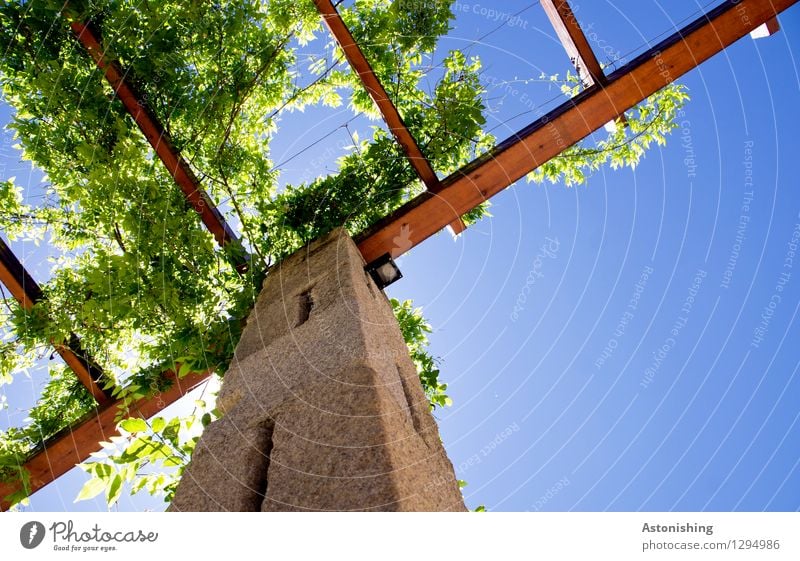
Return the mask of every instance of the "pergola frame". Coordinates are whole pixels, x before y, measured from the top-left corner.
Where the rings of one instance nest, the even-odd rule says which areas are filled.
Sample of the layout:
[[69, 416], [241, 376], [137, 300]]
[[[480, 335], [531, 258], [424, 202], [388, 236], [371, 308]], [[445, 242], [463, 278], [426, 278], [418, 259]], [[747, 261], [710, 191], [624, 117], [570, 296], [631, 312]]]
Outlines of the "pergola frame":
[[[104, 375], [101, 369], [91, 357], [84, 350], [77, 335], [71, 333], [67, 341], [51, 341], [54, 348], [91, 394], [98, 404], [105, 405], [113, 401], [110, 391], [100, 385], [104, 380]], [[31, 310], [35, 304], [43, 300], [43, 295], [40, 287], [23, 266], [4, 241], [0, 238], [0, 280], [8, 289], [24, 310]]]
[[587, 87], [597, 84], [605, 84], [607, 80], [600, 63], [596, 57], [571, 8], [566, 0], [540, 0], [541, 5], [554, 28], [558, 37], [576, 69], [583, 83]]
[[[447, 226], [462, 229], [461, 216], [510, 185], [670, 83], [795, 4], [798, 0], [727, 0], [611, 74], [605, 76], [566, 0], [545, 0], [541, 2], [568, 53], [588, 87], [583, 92], [537, 120], [443, 180], [439, 180], [330, 0], [314, 0], [326, 25], [343, 50], [427, 190], [357, 236], [358, 247], [368, 264], [388, 253], [395, 258]], [[119, 63], [106, 59], [97, 31], [87, 24], [73, 21], [69, 23], [78, 40], [84, 45], [187, 198], [220, 245], [241, 243], [230, 229], [187, 164], [169, 140], [161, 124], [132, 87]], [[31, 494], [89, 457], [100, 442], [117, 433], [115, 418], [121, 402], [106, 400], [96, 394], [99, 404], [93, 416], [67, 429], [40, 447], [23, 466], [29, 473]], [[42, 299], [41, 290], [3, 243], [0, 252], [0, 279], [24, 307]], [[196, 373], [180, 378], [171, 371], [165, 374], [175, 381], [168, 391], [134, 402], [129, 412], [147, 419], [207, 379], [211, 372]], [[5, 497], [20, 489], [21, 483], [0, 483], [0, 508], [8, 507]], [[86, 358], [76, 339], [55, 345], [55, 349]], [[98, 379], [89, 366], [83, 374], [78, 367], [73, 369], [84, 384]], [[241, 273], [247, 269], [246, 261], [234, 264]], [[397, 236], [403, 241], [402, 246], [395, 244]]]
[[[71, 21], [70, 26], [73, 33], [100, 69], [118, 97], [184, 195], [187, 202], [200, 217], [205, 226], [221, 247], [231, 245], [241, 247], [241, 242], [204, 189], [188, 163], [174, 146], [170, 136], [128, 78], [126, 73], [117, 61], [108, 59], [103, 49], [99, 30], [89, 22]], [[242, 274], [248, 269], [248, 259], [241, 259], [231, 264]]]

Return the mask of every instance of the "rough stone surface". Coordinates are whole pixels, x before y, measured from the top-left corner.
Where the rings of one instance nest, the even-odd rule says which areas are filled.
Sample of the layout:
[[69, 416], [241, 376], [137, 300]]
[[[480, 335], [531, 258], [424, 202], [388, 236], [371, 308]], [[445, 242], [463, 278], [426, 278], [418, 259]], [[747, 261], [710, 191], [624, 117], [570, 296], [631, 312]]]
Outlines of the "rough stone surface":
[[285, 511], [304, 510], [465, 511], [452, 466], [447, 457], [417, 375], [387, 299], [364, 271], [364, 263], [353, 241], [339, 229], [288, 257], [268, 275], [223, 382], [218, 403], [225, 416], [208, 426], [181, 481], [170, 509], [180, 511]]

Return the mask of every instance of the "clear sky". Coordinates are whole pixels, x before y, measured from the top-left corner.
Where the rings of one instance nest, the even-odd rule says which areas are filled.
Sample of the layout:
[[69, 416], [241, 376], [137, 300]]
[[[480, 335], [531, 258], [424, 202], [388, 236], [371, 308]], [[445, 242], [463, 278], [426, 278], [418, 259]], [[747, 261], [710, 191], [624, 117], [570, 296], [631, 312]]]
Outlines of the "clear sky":
[[[635, 171], [598, 171], [584, 186], [536, 185], [522, 181], [493, 199], [492, 218], [477, 224], [455, 241], [446, 233], [435, 236], [399, 261], [405, 278], [387, 290], [392, 297], [413, 299], [436, 329], [430, 340], [455, 406], [437, 412], [441, 433], [470, 507], [485, 504], [489, 510], [713, 510], [798, 510], [800, 501], [800, 351], [796, 318], [800, 305], [800, 241], [800, 199], [794, 165], [800, 146], [795, 128], [800, 124], [800, 76], [794, 54], [800, 52], [800, 11], [795, 7], [781, 17], [782, 32], [764, 40], [744, 39], [681, 79], [693, 97], [666, 147], [653, 149]], [[458, 49], [482, 57], [490, 109], [487, 126], [501, 140], [563, 100], [539, 75], [563, 74], [570, 65], [539, 5], [527, 2], [457, 2], [453, 30], [441, 43], [441, 50]], [[624, 62], [717, 2], [677, 0], [574, 1], [572, 5], [602, 63]], [[288, 116], [272, 157], [277, 164], [350, 119], [345, 109]], [[329, 171], [347, 139], [343, 128], [283, 168], [288, 182]], [[103, 502], [71, 503], [85, 476], [77, 471], [34, 496], [33, 510], [104, 509]], [[149, 498], [122, 498], [120, 510], [163, 509]]]

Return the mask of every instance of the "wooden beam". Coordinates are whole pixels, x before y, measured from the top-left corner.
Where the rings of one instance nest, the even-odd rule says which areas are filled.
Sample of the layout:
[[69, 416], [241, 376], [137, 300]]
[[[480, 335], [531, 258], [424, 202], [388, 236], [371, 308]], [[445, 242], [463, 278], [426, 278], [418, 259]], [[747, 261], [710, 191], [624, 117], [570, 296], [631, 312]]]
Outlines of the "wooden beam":
[[[83, 348], [77, 335], [71, 333], [68, 341], [50, 341], [54, 348], [77, 377], [101, 406], [112, 402], [110, 391], [104, 389], [99, 384], [104, 378], [102, 370]], [[30, 275], [4, 241], [0, 238], [0, 280], [24, 309], [29, 310], [38, 302], [45, 298], [38, 284]]]
[[577, 20], [567, 0], [541, 0], [541, 4], [565, 50], [575, 66], [581, 79], [586, 87], [596, 84], [603, 84], [607, 81], [603, 70]]
[[776, 17], [769, 20], [760, 26], [753, 30], [750, 34], [751, 38], [756, 39], [760, 39], [772, 36], [780, 31], [780, 25], [777, 17]]
[[449, 226], [452, 230], [453, 235], [457, 236], [464, 232], [467, 228], [466, 224], [460, 216], [459, 218], [449, 224]]
[[43, 294], [38, 284], [30, 275], [4, 240], [0, 239], [0, 280], [7, 288], [24, 309], [30, 310], [35, 303], [43, 299]]
[[[35, 492], [62, 475], [79, 463], [89, 458], [91, 453], [99, 449], [99, 442], [104, 441], [117, 434], [115, 418], [119, 410], [120, 401], [115, 401], [100, 408], [88, 418], [74, 426], [67, 429], [43, 445], [41, 450], [35, 453], [24, 465], [30, 477], [30, 493]], [[179, 379], [172, 372], [167, 373], [173, 381], [172, 386], [164, 392], [138, 401], [131, 406], [130, 415], [146, 419], [152, 417], [206, 380], [211, 376], [209, 372], [193, 373]], [[7, 510], [10, 506], [6, 498], [21, 489], [21, 482], [0, 483], [0, 509]]]
[[[319, 12], [330, 32], [342, 49], [352, 69], [356, 72], [369, 95], [379, 110], [384, 120], [420, 179], [429, 191], [439, 188], [440, 182], [428, 159], [424, 155], [370, 65], [363, 53], [336, 9], [331, 0], [314, 0]], [[466, 230], [466, 225], [459, 216], [449, 223], [456, 236]]]
[[728, 0], [610, 75], [605, 86], [595, 85], [499, 144], [496, 148], [444, 179], [439, 191], [422, 193], [359, 235], [356, 240], [367, 263], [388, 252], [397, 257], [448, 225], [455, 215], [462, 215], [584, 138], [616, 116], [631, 108], [794, 4], [799, 0]]
[[[174, 146], [167, 132], [127, 78], [125, 73], [118, 62], [106, 58], [99, 33], [91, 24], [79, 21], [71, 21], [70, 26], [78, 41], [83, 45], [105, 77], [160, 159], [184, 194], [187, 201], [200, 217], [203, 223], [212, 234], [220, 246], [224, 247], [230, 244], [241, 247], [241, 242], [227, 223], [194, 174], [188, 163]], [[248, 260], [244, 258], [232, 263], [241, 274], [248, 269]]]
[[420, 149], [366, 58], [339, 14], [331, 0], [314, 0], [317, 8], [330, 32], [342, 49], [351, 67], [357, 74], [362, 83], [383, 117], [393, 135], [401, 146], [406, 156], [420, 178], [429, 190], [438, 187], [439, 180], [431, 165]]
[[[607, 78], [567, 0], [542, 0], [541, 3], [564, 48], [576, 69], [585, 89], [596, 84], [603, 85], [607, 84]], [[615, 132], [618, 118], [623, 126], [627, 125], [626, 117], [622, 114], [615, 117], [603, 125], [609, 133]]]

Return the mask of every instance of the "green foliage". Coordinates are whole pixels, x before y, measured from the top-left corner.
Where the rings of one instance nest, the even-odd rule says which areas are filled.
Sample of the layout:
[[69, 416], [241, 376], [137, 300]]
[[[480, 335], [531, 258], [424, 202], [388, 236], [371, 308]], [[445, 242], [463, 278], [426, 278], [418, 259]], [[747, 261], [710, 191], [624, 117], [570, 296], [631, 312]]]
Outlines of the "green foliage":
[[93, 460], [79, 465], [89, 476], [75, 501], [89, 500], [104, 492], [107, 505], [112, 508], [126, 489], [132, 495], [143, 491], [164, 498], [167, 503], [171, 501], [180, 479], [202, 431], [210, 422], [218, 417], [218, 411], [204, 401], [200, 400], [195, 403], [195, 408], [191, 415], [169, 419], [159, 416], [149, 421], [136, 417], [120, 421], [121, 436], [111, 437], [109, 442], [101, 443], [104, 449], [91, 455]]
[[31, 409], [29, 416], [32, 422], [27, 428], [36, 442], [44, 441], [55, 435], [65, 427], [70, 425], [83, 417], [95, 407], [94, 400], [89, 392], [67, 367], [60, 363], [51, 367], [51, 375], [35, 407]]
[[[610, 165], [612, 169], [626, 167], [635, 168], [652, 144], [663, 146], [666, 142], [666, 136], [677, 127], [676, 118], [689, 97], [685, 86], [673, 83], [648, 98], [633, 109], [625, 113], [625, 123], [618, 119], [613, 130], [606, 137], [598, 140], [590, 138], [568, 148], [558, 156], [541, 165], [527, 176], [528, 180], [541, 183], [546, 180], [552, 183], [561, 181], [567, 186], [585, 183], [588, 175], [606, 165]], [[568, 74], [566, 81], [561, 85], [562, 92], [569, 97], [574, 97], [580, 91], [580, 82], [576, 76]], [[550, 76], [551, 81], [559, 82], [558, 76]]]
[[53, 363], [50, 368], [50, 376], [36, 405], [30, 410], [27, 425], [23, 428], [10, 428], [5, 431], [0, 431], [0, 480], [21, 480], [22, 489], [10, 497], [4, 497], [12, 503], [16, 503], [27, 497], [29, 488], [29, 475], [23, 466], [30, 453], [41, 443], [57, 434], [64, 428], [81, 419], [94, 408], [95, 403], [91, 395], [75, 376], [62, 363]]
[[[423, 189], [407, 159], [395, 140], [386, 130], [376, 127], [371, 140], [361, 140], [353, 133], [352, 152], [340, 159], [338, 173], [317, 179], [306, 185], [291, 186], [276, 196], [260, 216], [277, 214], [281, 219], [264, 222], [260, 226], [269, 246], [264, 249], [279, 257], [287, 255], [300, 246], [340, 225], [345, 225], [351, 233], [357, 233], [386, 215]], [[405, 122], [436, 169], [445, 174], [454, 171], [490, 145], [492, 138], [480, 131], [484, 122], [481, 95], [483, 91], [478, 78], [480, 65], [477, 59], [467, 60], [460, 51], [452, 51], [443, 62], [444, 72], [431, 97], [423, 92], [419, 83], [423, 76], [422, 72], [412, 68], [413, 57], [403, 61], [402, 81], [394, 86], [396, 93], [395, 103], [404, 115]], [[362, 88], [358, 85], [352, 98], [354, 107], [366, 113], [375, 112], [372, 103], [360, 99]], [[482, 205], [468, 215], [469, 222], [473, 222], [486, 214]]]
[[[422, 189], [393, 139], [378, 126], [367, 141], [356, 138], [337, 175], [278, 191], [278, 174], [269, 159], [269, 144], [283, 115], [316, 104], [335, 106], [347, 102], [354, 111], [378, 116], [358, 77], [347, 68], [337, 45], [323, 32], [318, 12], [310, 0], [274, 0], [268, 3], [133, 2], [128, 0], [71, 2], [66, 12], [60, 2], [0, 2], [0, 42], [5, 48], [0, 64], [0, 85], [5, 100], [17, 109], [12, 126], [24, 158], [47, 173], [40, 204], [26, 206], [12, 180], [0, 186], [0, 229], [11, 236], [47, 241], [57, 253], [52, 278], [41, 286], [47, 299], [27, 311], [16, 307], [3, 319], [11, 339], [5, 341], [0, 380], [8, 382], [48, 346], [74, 332], [114, 381], [113, 395], [121, 400], [120, 421], [136, 400], [164, 386], [163, 372], [225, 371], [241, 331], [241, 320], [251, 308], [259, 278], [239, 276], [197, 219], [135, 125], [69, 29], [70, 20], [90, 20], [101, 31], [107, 55], [117, 59], [214, 200], [225, 201], [222, 211], [231, 223], [239, 224], [246, 245], [254, 255], [254, 271], [261, 270], [316, 236], [342, 224], [358, 231], [404, 202]], [[451, 17], [447, 1], [417, 3], [401, 12], [387, 0], [360, 0], [341, 11], [388, 91], [437, 167], [446, 173], [467, 160], [479, 149], [482, 104], [477, 61], [466, 62], [460, 53], [451, 53], [432, 93], [422, 91], [422, 57], [430, 56]], [[60, 377], [43, 402], [64, 411], [61, 427], [87, 410], [77, 395], [65, 406], [72, 389]], [[58, 416], [33, 420], [29, 439], [14, 451], [28, 450], [59, 427]], [[318, 36], [328, 43], [302, 78], [297, 71], [305, 64], [297, 52]], [[433, 362], [418, 354], [426, 376], [435, 381]], [[10, 443], [19, 434], [9, 431], [2, 438]]]
[[[0, 63], [0, 83], [5, 98], [17, 111], [12, 125], [25, 158], [47, 172], [42, 203], [30, 208], [20, 203], [19, 190], [7, 182], [0, 191], [0, 230], [48, 241], [59, 252], [52, 279], [42, 286], [48, 300], [28, 311], [18, 310], [14, 319], [15, 340], [24, 354], [75, 331], [102, 367], [120, 380], [186, 363], [192, 371], [225, 369], [240, 332], [239, 321], [252, 304], [255, 279], [238, 276], [186, 203], [136, 127], [69, 30], [68, 21], [90, 19], [101, 30], [108, 56], [117, 58], [214, 199], [227, 202], [222, 209], [230, 222], [240, 224], [246, 246], [255, 254], [254, 270], [261, 270], [313, 238], [343, 224], [356, 233], [418, 193], [421, 188], [393, 138], [377, 126], [369, 140], [355, 139], [337, 174], [278, 192], [278, 175], [269, 159], [269, 143], [283, 114], [314, 104], [338, 105], [348, 98], [353, 111], [376, 115], [373, 104], [332, 40], [310, 67], [311, 81], [296, 77], [301, 61], [296, 51], [322, 32], [319, 14], [310, 0], [261, 3], [224, 2], [220, 4], [112, 0], [71, 3], [67, 13], [58, 2], [0, 3], [0, 40], [7, 50]], [[415, 3], [398, 18], [397, 6], [385, 0], [368, 0], [340, 8], [385, 86], [436, 167], [445, 174], [468, 160], [485, 140], [477, 60], [467, 62], [460, 52], [450, 53], [432, 93], [423, 92], [422, 56], [430, 56], [451, 17], [447, 1]]]
[[0, 434], [0, 480], [7, 481], [21, 481], [21, 488], [16, 492], [3, 498], [11, 504], [26, 504], [30, 489], [30, 477], [23, 465], [29, 453], [32, 441], [27, 431], [14, 428], [10, 428]]
[[447, 384], [440, 383], [439, 378], [440, 371], [438, 367], [438, 362], [427, 350], [428, 340], [427, 335], [433, 330], [423, 316], [421, 308], [414, 308], [411, 300], [400, 301], [392, 297], [391, 304], [410, 354], [418, 372], [426, 396], [429, 400], [431, 409], [452, 405], [452, 399], [446, 395]]

